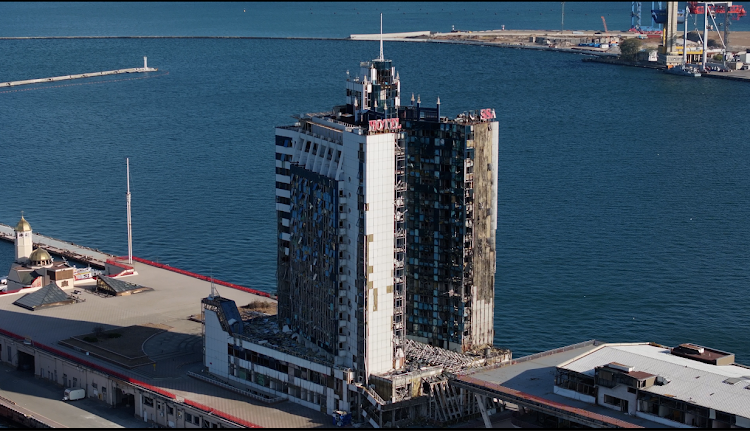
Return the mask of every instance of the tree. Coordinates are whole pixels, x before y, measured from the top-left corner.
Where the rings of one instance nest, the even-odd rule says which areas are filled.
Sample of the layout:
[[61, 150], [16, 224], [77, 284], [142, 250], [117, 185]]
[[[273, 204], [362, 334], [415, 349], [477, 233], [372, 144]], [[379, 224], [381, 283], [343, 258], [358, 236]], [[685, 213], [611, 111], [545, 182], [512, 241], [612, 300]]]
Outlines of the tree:
[[620, 44], [621, 58], [628, 61], [635, 61], [637, 53], [639, 52], [643, 43], [642, 39], [634, 38], [624, 39]]

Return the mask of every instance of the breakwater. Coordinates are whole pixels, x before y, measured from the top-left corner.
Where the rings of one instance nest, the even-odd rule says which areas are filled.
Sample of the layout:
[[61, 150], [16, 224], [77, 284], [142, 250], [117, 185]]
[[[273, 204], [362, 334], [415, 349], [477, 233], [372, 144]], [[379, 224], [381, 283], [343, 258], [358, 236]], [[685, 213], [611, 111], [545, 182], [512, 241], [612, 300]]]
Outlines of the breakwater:
[[[582, 49], [578, 47], [567, 48], [546, 46], [523, 42], [502, 42], [482, 40], [474, 40], [477, 36], [473, 35], [462, 38], [458, 37], [448, 38], [436, 38], [428, 31], [418, 32], [398, 33], [383, 35], [386, 42], [412, 42], [458, 44], [469, 45], [492, 46], [504, 48], [525, 49], [544, 51], [550, 51], [611, 57], [617, 56], [617, 54], [600, 51]], [[257, 36], [188, 36], [184, 35], [170, 36], [39, 36], [17, 37], [0, 37], [0, 40], [85, 40], [102, 39], [216, 39], [239, 40], [310, 40], [333, 41], [370, 41], [377, 40], [376, 35], [358, 34], [353, 34], [348, 37], [279, 37]], [[518, 32], [508, 32], [507, 34], [516, 38]], [[530, 34], [543, 34], [543, 32], [524, 32]]]
[[44, 83], [68, 80], [94, 77], [121, 74], [134, 73], [153, 72], [159, 70], [155, 68], [149, 68], [144, 64], [144, 68], [133, 68], [104, 71], [79, 74], [58, 76], [54, 77], [32, 79], [26, 80], [4, 82], [0, 82], [0, 87], [11, 87], [23, 85]]

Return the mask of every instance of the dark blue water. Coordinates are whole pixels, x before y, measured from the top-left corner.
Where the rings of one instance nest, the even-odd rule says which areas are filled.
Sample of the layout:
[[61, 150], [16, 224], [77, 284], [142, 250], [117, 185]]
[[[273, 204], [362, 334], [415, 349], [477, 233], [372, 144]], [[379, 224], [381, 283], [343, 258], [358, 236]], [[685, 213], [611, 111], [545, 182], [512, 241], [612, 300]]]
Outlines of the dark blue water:
[[[750, 361], [746, 306], [750, 245], [750, 142], [745, 135], [750, 84], [662, 75], [655, 71], [584, 63], [578, 55], [459, 45], [386, 43], [385, 52], [400, 72], [404, 94], [418, 93], [426, 105], [440, 97], [443, 112], [451, 116], [467, 109], [495, 107], [501, 124], [496, 301], [496, 344], [510, 348], [519, 356], [592, 338], [610, 341], [654, 341], [669, 345], [688, 341], [734, 352], [741, 363]], [[274, 126], [292, 123], [291, 115], [325, 110], [344, 101], [345, 70], [357, 72], [359, 62], [377, 56], [376, 42], [293, 40], [118, 39], [114, 40], [0, 40], [6, 64], [0, 71], [0, 81], [138, 66], [144, 54], [161, 71], [144, 76], [94, 78], [0, 92], [0, 221], [15, 225], [22, 209], [35, 231], [117, 254], [127, 253], [125, 202], [125, 157], [130, 157], [135, 255], [266, 291], [275, 290]], [[92, 5], [92, 26], [114, 19], [103, 5]], [[13, 259], [12, 245], [0, 242], [0, 271]], [[56, 17], [38, 24], [27, 23], [31, 35], [56, 27]], [[91, 11], [84, 5], [54, 5], [76, 16]], [[196, 5], [129, 5], [136, 11]], [[94, 32], [83, 20], [67, 33]], [[178, 23], [166, 22], [166, 32], [189, 28]], [[210, 27], [210, 13], [193, 19]], [[295, 26], [279, 19], [278, 28], [289, 29]], [[127, 27], [109, 29], [121, 35]], [[20, 5], [0, 5], [6, 11]]]
[[[426, 31], [447, 32], [452, 28], [468, 30], [513, 29], [561, 29], [561, 2], [431, 2], [412, 3], [352, 2], [272, 2], [198, 3], [151, 2], [145, 3], [126, 2], [116, 3], [4, 3], [0, 4], [0, 36], [98, 36], [145, 35], [307, 37], [346, 37], [352, 34], [379, 32], [379, 14], [384, 12], [384, 32]], [[566, 2], [564, 24], [565, 30], [603, 30], [602, 15], [610, 30], [628, 30], [631, 25], [631, 2]], [[642, 2], [642, 25], [651, 26], [651, 2]], [[731, 30], [750, 30], [750, 21], [747, 17], [731, 23]]]

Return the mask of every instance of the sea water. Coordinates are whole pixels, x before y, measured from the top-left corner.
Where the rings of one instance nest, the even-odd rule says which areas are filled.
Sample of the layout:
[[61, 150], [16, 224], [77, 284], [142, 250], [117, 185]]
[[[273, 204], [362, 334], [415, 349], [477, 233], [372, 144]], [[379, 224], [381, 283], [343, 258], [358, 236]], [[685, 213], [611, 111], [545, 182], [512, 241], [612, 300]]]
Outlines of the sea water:
[[[746, 83], [665, 75], [656, 71], [581, 62], [581, 55], [461, 45], [385, 42], [385, 54], [400, 72], [404, 102], [415, 92], [428, 107], [440, 96], [443, 115], [454, 116], [468, 109], [495, 108], [500, 126], [495, 342], [520, 356], [593, 338], [614, 342], [653, 341], [668, 345], [691, 342], [735, 352], [740, 363], [750, 361], [746, 306], [750, 233], [750, 144], [745, 131], [750, 87]], [[15, 225], [22, 210], [34, 231], [119, 255], [127, 254], [125, 158], [130, 157], [134, 255], [269, 292], [275, 291], [276, 233], [274, 194], [274, 126], [293, 124], [292, 114], [323, 111], [344, 102], [346, 71], [357, 74], [359, 62], [378, 56], [377, 41], [254, 39], [85, 39], [0, 41], [5, 64], [0, 70], [0, 82], [140, 66], [143, 55], [159, 72], [85, 79], [0, 90], [0, 221]], [[270, 5], [241, 4], [0, 4], [2, 36], [73, 35], [229, 35], [338, 37], [379, 31], [379, 8], [383, 9], [385, 31], [448, 30], [449, 18], [429, 18], [418, 9], [452, 8], [467, 21], [455, 21], [460, 29], [497, 28], [482, 9], [556, 9], [558, 4], [326, 4]], [[579, 25], [592, 28], [607, 9], [616, 27], [629, 27], [629, 4], [572, 4], [566, 4], [566, 23], [578, 8], [597, 19]], [[14, 256], [11, 244], [0, 242], [0, 270], [5, 274]], [[355, 7], [367, 16], [356, 19]], [[407, 22], [406, 12], [420, 18]]]

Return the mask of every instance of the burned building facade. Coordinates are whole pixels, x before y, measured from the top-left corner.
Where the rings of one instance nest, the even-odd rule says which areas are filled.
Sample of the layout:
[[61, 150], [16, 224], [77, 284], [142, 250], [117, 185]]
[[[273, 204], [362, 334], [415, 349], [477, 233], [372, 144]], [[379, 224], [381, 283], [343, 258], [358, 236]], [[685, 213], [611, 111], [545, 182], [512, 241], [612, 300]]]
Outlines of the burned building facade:
[[407, 181], [406, 204], [407, 253], [406, 268], [407, 292], [407, 337], [439, 347], [461, 352], [492, 346], [494, 334], [494, 289], [496, 258], [498, 129], [493, 109], [462, 113], [454, 121], [440, 116], [440, 101], [435, 108], [422, 108], [420, 102], [400, 109], [399, 114], [405, 130], [406, 174]]
[[347, 78], [346, 105], [334, 107], [331, 111], [303, 116], [295, 125], [276, 128], [276, 201], [278, 230], [278, 268], [279, 322], [330, 354], [333, 361], [360, 371], [363, 382], [369, 374], [400, 368], [404, 361], [404, 338], [463, 353], [493, 346], [496, 209], [497, 205], [498, 126], [493, 109], [466, 112], [453, 119], [440, 116], [440, 103], [434, 108], [421, 107], [421, 100], [401, 107], [399, 76], [390, 60], [381, 58], [360, 64], [360, 75]]

